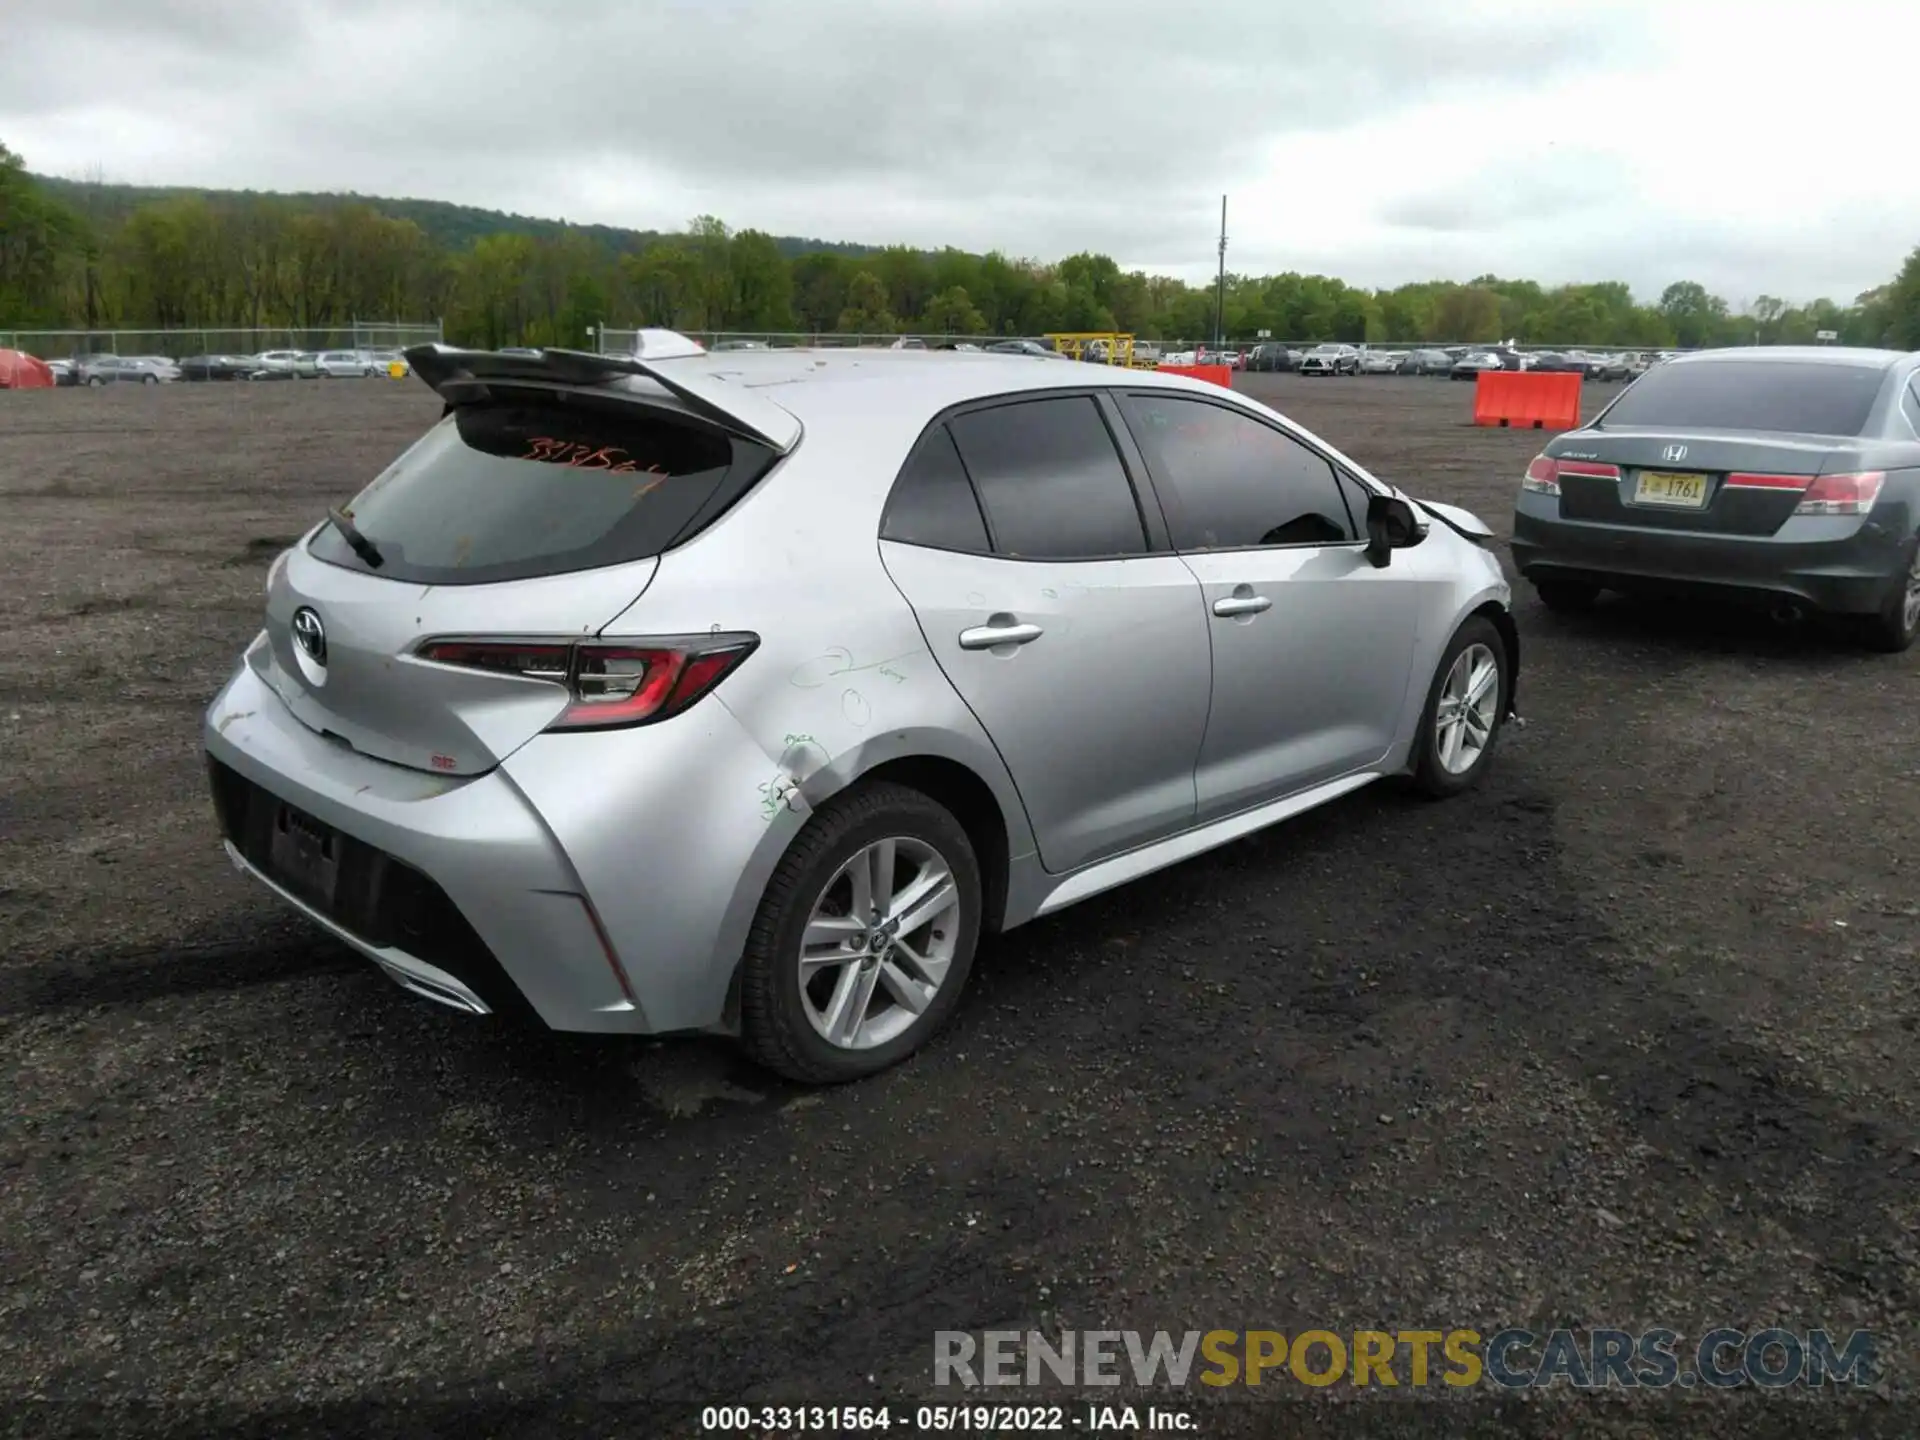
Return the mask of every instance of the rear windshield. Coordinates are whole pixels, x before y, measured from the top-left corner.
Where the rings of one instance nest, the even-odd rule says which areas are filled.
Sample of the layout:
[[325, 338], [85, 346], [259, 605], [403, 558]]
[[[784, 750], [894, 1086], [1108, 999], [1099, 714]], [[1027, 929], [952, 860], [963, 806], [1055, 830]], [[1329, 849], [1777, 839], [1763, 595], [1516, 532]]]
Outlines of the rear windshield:
[[1850, 436], [1861, 435], [1884, 380], [1884, 371], [1867, 366], [1779, 361], [1704, 360], [1670, 364], [1651, 369], [1631, 386], [1602, 417], [1601, 428], [1692, 428]]
[[583, 570], [654, 556], [698, 532], [765, 472], [773, 452], [653, 407], [571, 398], [459, 405], [343, 508], [359, 531], [380, 553], [381, 565], [368, 566], [333, 525], [321, 528], [310, 547], [316, 558], [400, 580], [429, 584], [484, 583]]

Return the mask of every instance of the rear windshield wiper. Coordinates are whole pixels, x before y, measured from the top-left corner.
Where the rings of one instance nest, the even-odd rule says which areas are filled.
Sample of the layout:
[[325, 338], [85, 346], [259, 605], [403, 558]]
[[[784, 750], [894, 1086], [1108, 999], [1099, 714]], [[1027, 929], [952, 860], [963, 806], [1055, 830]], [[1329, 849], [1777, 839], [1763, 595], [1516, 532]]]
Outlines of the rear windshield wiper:
[[340, 534], [358, 557], [370, 567], [378, 568], [384, 564], [384, 557], [376, 545], [362, 533], [348, 516], [339, 508], [328, 508], [327, 519]]

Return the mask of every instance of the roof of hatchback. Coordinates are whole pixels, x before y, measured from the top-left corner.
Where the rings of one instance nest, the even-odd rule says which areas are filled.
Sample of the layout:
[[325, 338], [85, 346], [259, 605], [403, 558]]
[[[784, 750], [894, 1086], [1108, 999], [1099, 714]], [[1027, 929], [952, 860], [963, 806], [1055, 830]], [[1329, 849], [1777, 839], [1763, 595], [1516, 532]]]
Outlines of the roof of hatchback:
[[1825, 346], [1750, 346], [1696, 351], [1676, 355], [1668, 364], [1690, 364], [1716, 360], [1729, 360], [1745, 362], [1797, 362], [1884, 369], [1909, 358], [1908, 352], [1880, 348]]
[[983, 352], [800, 348], [770, 351], [731, 351], [659, 362], [662, 371], [672, 375], [701, 373], [766, 395], [802, 418], [817, 405], [837, 406], [857, 396], [860, 403], [879, 397], [929, 414], [958, 403], [1027, 390], [1044, 390], [1116, 384], [1149, 384], [1185, 388], [1199, 382], [1146, 370], [1124, 369], [1039, 356]]

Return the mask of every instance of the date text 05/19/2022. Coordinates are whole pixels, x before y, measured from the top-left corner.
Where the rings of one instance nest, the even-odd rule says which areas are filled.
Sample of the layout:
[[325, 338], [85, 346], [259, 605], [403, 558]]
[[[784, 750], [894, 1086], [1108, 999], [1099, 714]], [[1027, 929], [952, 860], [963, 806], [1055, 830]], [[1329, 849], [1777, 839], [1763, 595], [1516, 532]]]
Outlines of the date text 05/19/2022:
[[1000, 1434], [1011, 1432], [1060, 1433], [1196, 1433], [1198, 1424], [1189, 1410], [1151, 1405], [1077, 1403], [1024, 1405], [955, 1404], [902, 1406], [707, 1406], [701, 1412], [701, 1430], [708, 1433], [793, 1434], [815, 1431], [832, 1434], [902, 1431], [907, 1434], [961, 1433]]

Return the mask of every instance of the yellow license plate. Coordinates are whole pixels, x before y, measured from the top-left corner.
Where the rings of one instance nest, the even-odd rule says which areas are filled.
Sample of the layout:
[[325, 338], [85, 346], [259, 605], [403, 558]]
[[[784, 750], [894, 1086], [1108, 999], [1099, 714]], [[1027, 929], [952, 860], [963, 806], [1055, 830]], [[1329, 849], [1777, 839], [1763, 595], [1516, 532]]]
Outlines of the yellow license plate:
[[1635, 502], [1689, 508], [1702, 508], [1706, 502], [1708, 478], [1705, 474], [1641, 471], [1634, 495]]

